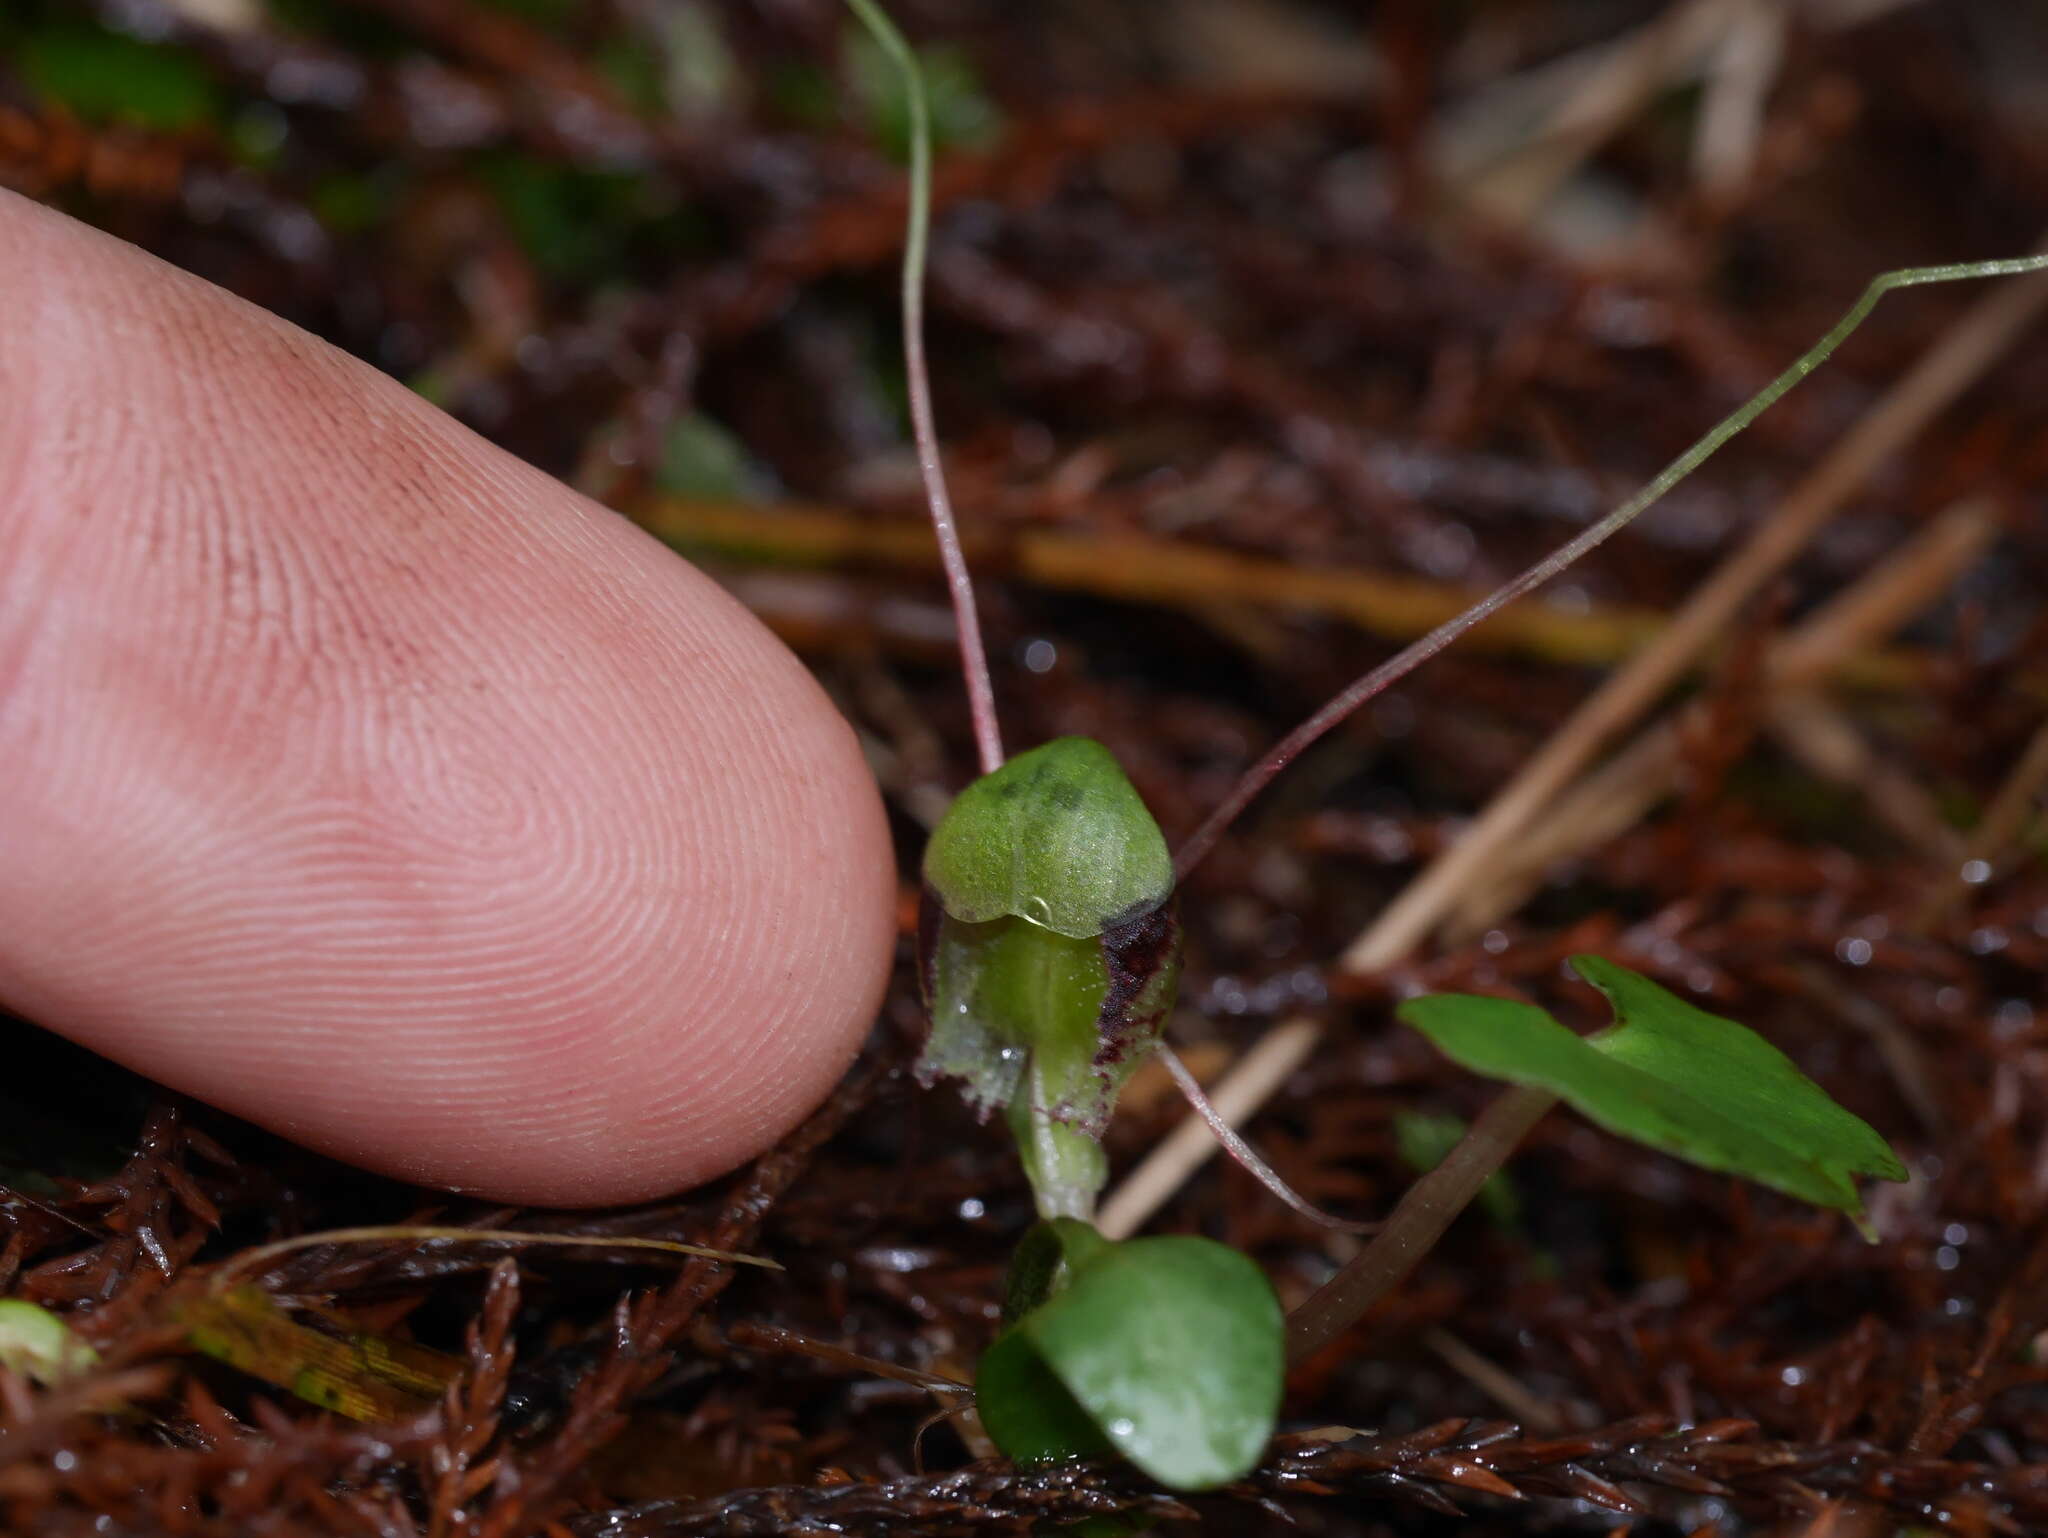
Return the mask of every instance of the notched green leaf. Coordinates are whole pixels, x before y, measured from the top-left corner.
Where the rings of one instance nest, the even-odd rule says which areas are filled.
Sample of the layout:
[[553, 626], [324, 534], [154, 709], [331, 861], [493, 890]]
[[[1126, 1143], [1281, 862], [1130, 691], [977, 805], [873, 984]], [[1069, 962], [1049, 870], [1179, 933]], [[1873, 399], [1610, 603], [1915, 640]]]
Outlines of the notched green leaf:
[[1460, 1065], [1491, 1077], [1551, 1090], [1598, 1125], [1713, 1170], [1735, 1173], [1808, 1202], [1844, 1211], [1861, 1224], [1862, 1202], [1855, 1176], [1904, 1181], [1908, 1173], [1891, 1149], [1869, 1125], [1835, 1103], [1782, 1053], [1746, 1027], [1698, 1009], [1647, 979], [1600, 957], [1576, 956], [1571, 964], [1614, 1005], [1617, 1024], [1590, 1037], [1579, 1037], [1538, 1007], [1515, 1001], [1443, 994], [1405, 1001], [1396, 1012]]
[[[1616, 1014], [1616, 1025], [1593, 1038], [1593, 1043], [1610, 1058], [1664, 1078], [1685, 1081], [1693, 1094], [1741, 1121], [1763, 1116], [1774, 1140], [1847, 1177], [1860, 1174], [1902, 1183], [1909, 1173], [1885, 1140], [1868, 1124], [1833, 1101], [1785, 1055], [1752, 1030], [1694, 1006], [1646, 978], [1596, 955], [1574, 956], [1573, 969], [1607, 997]], [[1691, 1065], [1712, 1060], [1724, 1066], [1721, 1074], [1695, 1075]]]
[[1241, 1477], [1253, 1467], [1272, 1432], [1283, 1385], [1283, 1321], [1277, 1300], [1262, 1273], [1245, 1256], [1206, 1239], [1170, 1235], [1089, 1248], [1068, 1243], [1069, 1283], [1003, 1334], [983, 1359], [977, 1377], [977, 1407], [990, 1434], [1007, 1454], [1023, 1463], [1094, 1455], [1103, 1441], [1159, 1482], [1180, 1490], [1208, 1489]]
[[1068, 737], [1019, 755], [963, 790], [931, 836], [924, 859], [924, 880], [947, 915], [972, 924], [1012, 916], [1075, 939], [1089, 938], [1161, 906], [1173, 891], [1173, 864], [1158, 826], [1110, 752], [1092, 739]]

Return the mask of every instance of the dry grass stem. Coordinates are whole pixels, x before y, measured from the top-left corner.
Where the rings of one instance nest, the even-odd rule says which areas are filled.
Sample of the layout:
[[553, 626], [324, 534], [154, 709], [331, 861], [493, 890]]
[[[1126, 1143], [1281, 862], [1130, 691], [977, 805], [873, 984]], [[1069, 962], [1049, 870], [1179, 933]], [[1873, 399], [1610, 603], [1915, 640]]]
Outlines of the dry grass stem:
[[[1973, 884], [1987, 878], [2002, 856], [2022, 834], [2048, 781], [2048, 721], [2042, 722], [1963, 847], [1961, 861], [1947, 881], [1931, 895], [1915, 917], [1915, 927], [1924, 930], [1941, 917]], [[1983, 870], [1980, 876], [1973, 862], [1982, 862]]]
[[1766, 705], [1768, 729], [1781, 746], [1808, 770], [1854, 791], [1878, 820], [1898, 838], [1934, 864], [1955, 865], [1960, 842], [1930, 792], [1886, 762], [1847, 715], [1814, 691], [1777, 693]]
[[[1627, 723], [1642, 714], [1685, 672], [1763, 585], [1784, 568], [1880, 465], [2011, 347], [2048, 301], [2048, 281], [2037, 275], [2001, 285], [1980, 299], [1795, 488], [1743, 547], [1713, 572], [1651, 644], [1589, 697], [1459, 839], [1424, 870], [1340, 957], [1340, 969], [1355, 973], [1379, 972], [1412, 952], [1470, 888], [1488, 879], [1491, 868], [1550, 802]], [[1104, 1206], [1135, 1229], [1209, 1157], [1215, 1147], [1201, 1121], [1178, 1126], [1131, 1174]], [[1213, 1101], [1252, 1110], [1309, 1055], [1321, 1035], [1313, 1022], [1290, 1021], [1275, 1029], [1217, 1088]], [[1238, 1075], [1255, 1059], [1262, 1091], [1256, 1098], [1238, 1093]]]
[[2048, 282], [2033, 276], [1997, 288], [1983, 297], [1793, 490], [1745, 545], [1711, 574], [1654, 642], [1594, 693], [1494, 800], [1464, 836], [1424, 871], [1344, 954], [1341, 965], [1352, 972], [1377, 972], [1414, 949], [1469, 885], [1480, 877], [1554, 796], [1629, 722], [1654, 704], [1768, 581], [1781, 572], [1875, 471], [2015, 342], [2048, 301]]
[[1793, 981], [1802, 992], [1849, 1024], [1870, 1036], [1898, 1092], [1927, 1130], [1936, 1137], [1947, 1133], [1947, 1120], [1933, 1091], [1935, 1077], [1918, 1040], [1885, 1008], [1843, 984], [1818, 965], [1802, 962], [1792, 968]]
[[1715, 49], [1707, 73], [1706, 88], [1694, 138], [1693, 161], [1696, 174], [1709, 195], [1722, 195], [1740, 187], [1752, 174], [1763, 133], [1766, 104], [1784, 54], [1788, 15], [1778, 0], [1738, 0], [1725, 33]]
[[[1252, 612], [1335, 618], [1388, 641], [1412, 641], [1462, 612], [1478, 595], [1462, 586], [1367, 568], [1314, 567], [1172, 540], [1031, 530], [1006, 537], [970, 533], [964, 547], [976, 569], [1052, 590], [1180, 609], [1201, 619], [1256, 655], [1269, 641], [1242, 628]], [[938, 553], [922, 523], [876, 522], [833, 507], [787, 504], [758, 508], [666, 498], [634, 505], [633, 515], [643, 528], [697, 556], [752, 562], [931, 569]], [[1669, 619], [1662, 610], [1616, 604], [1571, 611], [1540, 600], [1503, 609], [1458, 642], [1459, 650], [1522, 656], [1565, 665], [1615, 665], [1636, 654], [1661, 634]], [[834, 630], [832, 609], [843, 606], [837, 583], [793, 570], [764, 568], [728, 577], [727, 585], [777, 631], [803, 646]], [[1906, 646], [1842, 650], [1816, 636], [1816, 644], [1837, 654], [1833, 666], [1842, 682], [1862, 690], [1901, 691], [1923, 686], [1935, 660]], [[920, 650], [936, 655], [952, 646], [951, 632], [919, 626]], [[2031, 681], [2048, 695], [2048, 677]]]
[[[1881, 641], [1944, 593], [1982, 556], [1999, 527], [1989, 504], [1972, 499], [1952, 506], [1858, 581], [1819, 608], [1773, 647], [1766, 662], [1767, 687], [1813, 701], [1815, 686], [1834, 677], [1843, 660]], [[1543, 871], [1558, 861], [1603, 844], [1641, 821], [1671, 792], [1683, 763], [1686, 737], [1704, 717], [1697, 704], [1679, 716], [1659, 722], [1556, 801], [1497, 862], [1490, 882], [1470, 888], [1446, 928], [1447, 937], [1460, 940], [1476, 935], [1519, 908], [1535, 890]], [[1900, 800], [1910, 804], [1904, 816], [1936, 848], [1935, 836], [1924, 824], [1932, 805], [1902, 791]]]
[[[1339, 618], [1377, 636], [1400, 641], [1420, 636], [1462, 612], [1476, 595], [1467, 588], [1402, 574], [1298, 564], [1165, 539], [1031, 531], [1004, 537], [979, 533], [965, 536], [966, 555], [986, 577], [1010, 576], [1050, 589], [1176, 607], [1207, 617], [1218, 604]], [[634, 507], [635, 519], [652, 532], [690, 552], [808, 563], [869, 563], [928, 568], [938, 560], [930, 531], [921, 524], [869, 521], [834, 508], [791, 505], [754, 509], [663, 498]], [[1637, 651], [1660, 630], [1664, 616], [1653, 609], [1616, 606], [1576, 613], [1539, 602], [1507, 611], [1475, 630], [1463, 645], [1490, 650], [1522, 652], [1563, 663], [1608, 663]], [[1872, 678], [1907, 683], [1921, 670], [1907, 657], [1868, 658]]]
[[1479, 1387], [1517, 1419], [1525, 1427], [1540, 1434], [1554, 1435], [1564, 1430], [1564, 1419], [1548, 1404], [1535, 1395], [1513, 1375], [1441, 1326], [1428, 1328], [1421, 1337], [1424, 1344], [1461, 1375]]
[[[1669, 85], [1692, 76], [1720, 42], [1738, 15], [1738, 0], [1691, 0], [1666, 11], [1625, 37], [1594, 46], [1499, 85], [1449, 119], [1440, 134], [1435, 157], [1462, 202], [1489, 219], [1515, 226], [1525, 225], [1592, 154], [1638, 115], [1649, 98]], [[1543, 101], [1537, 122], [1528, 121], [1536, 98]]]

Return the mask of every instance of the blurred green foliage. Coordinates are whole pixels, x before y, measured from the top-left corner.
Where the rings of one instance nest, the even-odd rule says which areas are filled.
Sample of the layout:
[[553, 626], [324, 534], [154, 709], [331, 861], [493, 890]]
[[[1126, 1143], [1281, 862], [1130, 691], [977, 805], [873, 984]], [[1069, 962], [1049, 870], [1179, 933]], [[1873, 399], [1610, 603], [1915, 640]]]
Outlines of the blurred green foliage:
[[[1394, 1122], [1397, 1150], [1402, 1161], [1419, 1174], [1425, 1174], [1437, 1167], [1464, 1137], [1468, 1126], [1462, 1118], [1451, 1114], [1405, 1111], [1395, 1113]], [[1477, 1201], [1491, 1220], [1504, 1229], [1514, 1230], [1520, 1226], [1522, 1213], [1521, 1199], [1508, 1175], [1498, 1171], [1483, 1184]]]
[[[917, 50], [930, 110], [933, 148], [986, 148], [1001, 136], [1002, 114], [985, 93], [971, 61], [960, 50], [944, 45]], [[894, 158], [909, 159], [910, 113], [908, 90], [903, 77], [873, 39], [850, 22], [843, 51], [853, 91], [868, 112], [868, 128]]]
[[584, 0], [476, 0], [482, 7], [502, 14], [548, 32], [558, 34], [566, 32], [576, 18]]
[[217, 86], [201, 61], [185, 49], [146, 42], [92, 25], [61, 21], [30, 28], [7, 46], [8, 64], [34, 92], [92, 124], [122, 123], [156, 131], [173, 132], [218, 127], [222, 109]]
[[485, 151], [472, 162], [476, 175], [493, 196], [518, 242], [545, 277], [563, 281], [589, 282], [619, 275], [636, 249], [649, 246], [665, 259], [701, 249], [705, 231], [698, 215], [678, 198], [670, 182], [656, 175], [561, 165], [520, 150]]
[[733, 502], [762, 500], [769, 482], [766, 473], [751, 457], [742, 441], [722, 424], [698, 411], [677, 416], [665, 430], [662, 456], [653, 476], [657, 488], [669, 494], [706, 501]]

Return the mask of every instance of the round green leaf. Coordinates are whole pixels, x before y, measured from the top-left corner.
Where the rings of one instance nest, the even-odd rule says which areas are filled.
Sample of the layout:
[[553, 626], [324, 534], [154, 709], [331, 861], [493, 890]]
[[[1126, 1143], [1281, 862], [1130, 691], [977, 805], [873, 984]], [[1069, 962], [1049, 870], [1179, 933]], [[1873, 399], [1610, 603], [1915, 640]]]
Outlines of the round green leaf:
[[1003, 1451], [1022, 1462], [1086, 1455], [1065, 1400], [1045, 1386], [1048, 1377], [1116, 1451], [1161, 1483], [1181, 1490], [1205, 1490], [1241, 1477], [1254, 1466], [1272, 1432], [1283, 1386], [1283, 1321], [1277, 1300], [1260, 1270], [1245, 1256], [1206, 1239], [1172, 1236], [1105, 1245], [1088, 1257], [1069, 1247], [1070, 1283], [1005, 1333], [984, 1357], [977, 1380], [977, 1402], [984, 1424]]
[[1116, 1450], [1091, 1416], [1053, 1374], [1023, 1331], [1012, 1329], [1001, 1336], [983, 1355], [976, 1370], [976, 1407], [986, 1429], [1006, 1455], [1024, 1466], [1107, 1457]]
[[1158, 826], [1112, 755], [1097, 741], [1069, 736], [1019, 755], [962, 791], [933, 834], [924, 857], [924, 878], [946, 914], [973, 924], [1013, 916], [1075, 939], [1087, 938], [1160, 906], [1173, 892], [1172, 862]]

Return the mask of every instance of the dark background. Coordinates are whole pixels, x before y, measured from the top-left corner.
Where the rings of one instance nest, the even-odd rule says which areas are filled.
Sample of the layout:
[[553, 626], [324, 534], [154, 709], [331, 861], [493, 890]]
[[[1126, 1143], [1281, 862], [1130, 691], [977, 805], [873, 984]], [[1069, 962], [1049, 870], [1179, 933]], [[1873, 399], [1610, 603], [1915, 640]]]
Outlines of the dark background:
[[[1916, 1177], [1877, 1199], [1882, 1238], [1551, 1116], [1513, 1167], [1514, 1213], [1467, 1217], [1401, 1293], [1292, 1383], [1284, 1428], [1373, 1427], [1338, 1450], [1285, 1440], [1246, 1489], [1204, 1502], [1218, 1529], [1367, 1533], [2032, 1531], [2048, 1522], [2048, 1414], [2033, 1342], [2048, 1322], [2047, 878], [2039, 807], [1987, 850], [1968, 842], [2040, 727], [2048, 691], [2046, 349], [2031, 333], [1856, 493], [1666, 705], [1694, 707], [1653, 810], [1518, 875], [1393, 969], [1347, 977], [1333, 959], [1584, 698], [1988, 290], [1972, 284], [1895, 297], [1826, 370], [1512, 628], [1434, 663], [1314, 753], [1262, 801], [1185, 891], [1191, 965], [1175, 1039], [1205, 1074], [1301, 1010], [1327, 1024], [1323, 1047], [1249, 1130], [1286, 1176], [1319, 1202], [1372, 1216], [1412, 1178], [1398, 1131], [1478, 1109], [1490, 1094], [1391, 1022], [1390, 1002], [1418, 987], [1518, 991], [1588, 1025], [1598, 1014], [1559, 962], [1595, 947], [1758, 1027], [1894, 1142]], [[942, 138], [930, 332], [941, 427], [982, 586], [1009, 739], [1101, 736], [1178, 839], [1273, 738], [1445, 607], [1511, 574], [1626, 494], [1811, 343], [1880, 269], [2028, 252], [2048, 229], [2048, 15], [2010, 2], [1304, 4], [1304, 0], [928, 1], [894, 8], [930, 71]], [[864, 735], [912, 870], [923, 830], [972, 768], [946, 613], [921, 540], [895, 317], [902, 91], [828, 0], [5, 0], [0, 12], [0, 178], [310, 328], [706, 562], [803, 653]], [[361, 1432], [178, 1351], [164, 1277], [282, 1232], [415, 1216], [563, 1227], [549, 1214], [486, 1213], [335, 1168], [60, 1048], [24, 1021], [4, 1028], [37, 1116], [0, 1116], [0, 1289], [73, 1310], [118, 1367], [154, 1372], [141, 1412], [111, 1418], [57, 1395], [0, 1406], [0, 1506], [16, 1531], [396, 1532], [466, 1513], [477, 1530], [601, 1533], [992, 1530], [1147, 1497], [1119, 1473], [1017, 1477], [934, 1428], [912, 1472], [925, 1395], [746, 1336], [769, 1323], [899, 1363], [963, 1374], [991, 1332], [1001, 1261], [1029, 1206], [1002, 1138], [903, 1076], [920, 1028], [907, 968], [817, 1160], [801, 1145], [733, 1183], [605, 1220], [615, 1230], [758, 1246], [790, 1262], [784, 1277], [664, 1276], [616, 1256], [533, 1254], [486, 1318], [479, 1259], [426, 1245], [311, 1253], [268, 1274], [272, 1290], [453, 1352], [482, 1317], [481, 1383], [434, 1433]], [[1862, 755], [1833, 768], [1758, 682], [1766, 644], [1965, 498], [2001, 531], [1824, 695]], [[1328, 1274], [1339, 1243], [1211, 1168], [1157, 1222], [1246, 1246], [1291, 1301]], [[1174, 1102], [1140, 1080], [1110, 1142], [1121, 1170], [1179, 1119]], [[1218, 556], [1169, 595], [1132, 548]], [[520, 1474], [457, 1490], [438, 1471], [495, 1457]], [[647, 1289], [620, 1331], [610, 1310], [623, 1285]], [[1032, 540], [1079, 554], [1052, 572]]]

